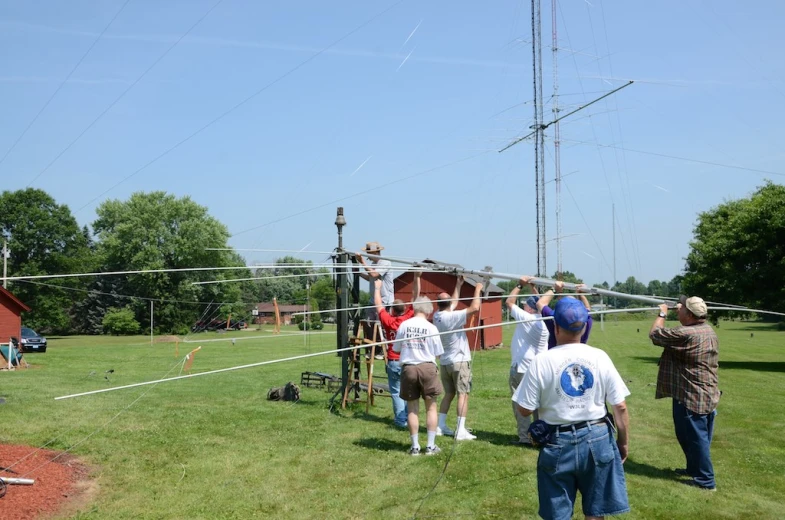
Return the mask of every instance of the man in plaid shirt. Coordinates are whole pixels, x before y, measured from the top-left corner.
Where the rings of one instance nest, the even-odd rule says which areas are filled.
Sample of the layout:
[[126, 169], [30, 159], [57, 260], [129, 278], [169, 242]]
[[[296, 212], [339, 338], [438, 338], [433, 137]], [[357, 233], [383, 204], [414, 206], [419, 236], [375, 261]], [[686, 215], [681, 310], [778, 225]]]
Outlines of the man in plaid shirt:
[[649, 336], [654, 344], [664, 348], [660, 359], [655, 398], [673, 398], [673, 418], [676, 436], [686, 458], [686, 469], [675, 469], [677, 474], [693, 478], [687, 484], [706, 490], [714, 491], [716, 486], [710, 452], [715, 415], [720, 396], [718, 385], [718, 338], [711, 326], [706, 323], [707, 307], [702, 298], [682, 296], [677, 307], [680, 326], [672, 328], [664, 328], [668, 307], [665, 303], [660, 306], [660, 312], [653, 324]]

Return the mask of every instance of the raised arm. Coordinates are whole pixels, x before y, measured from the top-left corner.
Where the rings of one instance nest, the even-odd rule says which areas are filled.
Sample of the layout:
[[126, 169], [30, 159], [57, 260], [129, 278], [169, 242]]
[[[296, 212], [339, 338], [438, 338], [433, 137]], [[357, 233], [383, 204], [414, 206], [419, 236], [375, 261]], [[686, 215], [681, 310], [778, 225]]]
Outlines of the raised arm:
[[475, 289], [472, 301], [470, 306], [467, 310], [467, 319], [480, 311], [481, 305], [481, 297], [483, 289], [483, 283], [476, 283]]
[[[667, 318], [658, 316], [654, 321], [650, 329], [650, 338], [654, 339], [652, 336], [656, 329], [664, 328], [666, 319]], [[668, 307], [667, 304], [662, 304], [659, 306], [661, 313], [667, 315], [668, 311]]]
[[517, 297], [524, 284], [530, 285], [532, 294], [539, 294], [536, 285], [531, 282], [532, 277], [524, 275], [522, 275], [517, 284], [511, 291], [509, 296], [505, 302], [508, 308], [509, 308], [517, 304]]
[[578, 294], [579, 299], [581, 300], [587, 310], [590, 311], [592, 306], [584, 294], [588, 292], [588, 287], [584, 284], [578, 284], [576, 287]]
[[381, 289], [384, 282], [380, 279], [376, 279], [374, 282], [374, 293], [373, 297], [375, 306], [377, 311], [380, 315], [384, 308], [383, 302], [381, 296]]
[[355, 253], [355, 257], [358, 263], [362, 265], [366, 272], [365, 274], [361, 270], [359, 274], [363, 279], [369, 280], [372, 279], [379, 279], [380, 277], [372, 265], [367, 264], [364, 257], [360, 252]]
[[541, 296], [537, 303], [537, 307], [538, 311], [542, 312], [542, 309], [550, 304], [554, 296], [554, 290], [557, 293], [561, 293], [563, 289], [563, 282], [557, 281], [554, 285], [554, 289], [549, 289], [548, 291]]
[[414, 275], [412, 303], [419, 297], [421, 290], [421, 278], [422, 272], [416, 271], [412, 274]]
[[461, 288], [464, 282], [464, 277], [459, 275], [457, 278], [455, 288], [451, 298], [453, 299], [450, 303], [450, 311], [454, 311], [456, 309], [459, 302]]

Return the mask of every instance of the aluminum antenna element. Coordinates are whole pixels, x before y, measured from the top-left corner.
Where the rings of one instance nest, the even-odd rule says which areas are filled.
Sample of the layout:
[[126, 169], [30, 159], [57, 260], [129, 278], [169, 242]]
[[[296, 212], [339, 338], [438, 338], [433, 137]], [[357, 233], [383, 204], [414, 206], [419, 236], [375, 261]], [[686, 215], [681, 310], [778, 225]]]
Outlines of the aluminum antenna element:
[[605, 94], [586, 104], [581, 106], [574, 110], [552, 121], [537, 128], [532, 132], [522, 137], [516, 139], [499, 151], [499, 153], [503, 152], [515, 145], [527, 139], [533, 135], [538, 131], [543, 130], [554, 124], [603, 99], [625, 88], [634, 83], [631, 79], [629, 82]]

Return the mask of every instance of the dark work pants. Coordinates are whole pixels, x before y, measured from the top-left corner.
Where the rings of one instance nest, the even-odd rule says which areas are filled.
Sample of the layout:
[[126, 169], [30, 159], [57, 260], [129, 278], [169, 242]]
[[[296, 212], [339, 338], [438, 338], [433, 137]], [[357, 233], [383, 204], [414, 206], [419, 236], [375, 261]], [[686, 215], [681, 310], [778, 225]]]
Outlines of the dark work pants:
[[713, 435], [714, 421], [716, 410], [706, 414], [698, 414], [687, 409], [684, 404], [673, 398], [673, 418], [676, 436], [685, 455], [687, 472], [698, 485], [708, 488], [712, 488], [716, 486], [713, 467], [710, 456], [710, 447]]

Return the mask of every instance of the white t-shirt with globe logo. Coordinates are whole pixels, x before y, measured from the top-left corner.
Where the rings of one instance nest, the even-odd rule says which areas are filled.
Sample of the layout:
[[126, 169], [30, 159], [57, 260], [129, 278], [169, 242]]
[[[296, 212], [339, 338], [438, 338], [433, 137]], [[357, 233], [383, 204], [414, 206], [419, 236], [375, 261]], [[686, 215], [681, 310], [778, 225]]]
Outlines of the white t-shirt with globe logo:
[[584, 344], [577, 343], [558, 346], [539, 355], [533, 359], [528, 371], [511, 399], [526, 409], [539, 411], [539, 418], [551, 425], [561, 425], [600, 419], [606, 415], [606, 402], [612, 405], [621, 404], [630, 393], [610, 358], [604, 351]]

